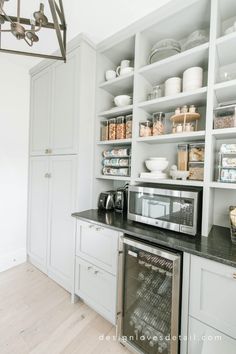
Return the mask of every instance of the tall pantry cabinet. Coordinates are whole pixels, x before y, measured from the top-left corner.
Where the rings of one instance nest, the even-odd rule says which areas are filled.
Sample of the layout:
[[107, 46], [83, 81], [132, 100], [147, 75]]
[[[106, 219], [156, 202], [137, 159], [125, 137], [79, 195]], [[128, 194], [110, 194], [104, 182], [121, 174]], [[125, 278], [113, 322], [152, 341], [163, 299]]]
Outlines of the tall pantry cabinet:
[[92, 200], [93, 152], [93, 134], [96, 52], [92, 44], [82, 35], [69, 44], [67, 63], [59, 62], [44, 61], [31, 70], [31, 107], [30, 114], [29, 185], [28, 208], [28, 260], [69, 291], [71, 290], [73, 270], [73, 251], [75, 227], [75, 221], [70, 214], [75, 211], [80, 211], [91, 208]]

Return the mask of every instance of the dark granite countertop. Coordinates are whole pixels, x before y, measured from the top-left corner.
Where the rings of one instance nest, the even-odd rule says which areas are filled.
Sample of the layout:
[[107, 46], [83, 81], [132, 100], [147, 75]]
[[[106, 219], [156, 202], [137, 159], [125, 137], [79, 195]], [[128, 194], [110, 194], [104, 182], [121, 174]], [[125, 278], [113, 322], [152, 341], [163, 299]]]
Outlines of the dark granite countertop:
[[152, 242], [158, 245], [210, 259], [231, 266], [236, 267], [236, 245], [231, 244], [230, 234], [230, 230], [224, 227], [214, 226], [213, 227], [208, 237], [199, 236], [195, 237], [189, 236], [171, 231], [162, 229], [128, 220], [125, 215], [114, 212], [108, 212], [92, 209], [78, 213], [73, 213], [72, 216], [76, 218], [107, 227], [137, 238], [140, 240]]

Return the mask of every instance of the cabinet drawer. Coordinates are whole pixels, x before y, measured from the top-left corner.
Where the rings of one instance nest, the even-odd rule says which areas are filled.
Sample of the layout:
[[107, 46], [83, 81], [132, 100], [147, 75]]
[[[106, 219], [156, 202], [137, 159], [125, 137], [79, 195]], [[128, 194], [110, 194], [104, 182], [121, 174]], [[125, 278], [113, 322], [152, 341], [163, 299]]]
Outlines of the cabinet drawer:
[[100, 269], [83, 260], [76, 257], [75, 284], [75, 293], [80, 297], [90, 306], [113, 324], [115, 324], [116, 320], [116, 292], [117, 286], [116, 277], [107, 272]]
[[234, 338], [236, 338], [236, 315], [235, 317], [236, 309], [236, 278], [235, 280], [236, 269], [219, 263], [194, 256], [191, 256], [191, 269], [190, 292], [190, 315]]
[[236, 342], [235, 340], [210, 327], [195, 319], [190, 317], [189, 320], [189, 337], [188, 350], [188, 354], [235, 354]]
[[111, 273], [116, 274], [117, 268], [118, 245], [119, 233], [115, 231], [92, 224], [84, 222], [78, 222], [77, 226], [76, 249], [76, 255], [81, 257], [86, 260]]

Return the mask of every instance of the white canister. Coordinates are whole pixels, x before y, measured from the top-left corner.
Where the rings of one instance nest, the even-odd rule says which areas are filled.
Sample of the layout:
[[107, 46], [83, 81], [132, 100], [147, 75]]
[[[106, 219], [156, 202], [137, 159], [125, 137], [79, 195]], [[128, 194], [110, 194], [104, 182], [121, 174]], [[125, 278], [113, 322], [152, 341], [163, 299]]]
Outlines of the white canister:
[[203, 83], [203, 69], [200, 67], [192, 67], [183, 72], [183, 92], [194, 90], [202, 87]]
[[165, 81], [165, 96], [170, 96], [175, 95], [181, 92], [181, 82], [182, 82], [181, 78], [177, 77], [173, 77]]

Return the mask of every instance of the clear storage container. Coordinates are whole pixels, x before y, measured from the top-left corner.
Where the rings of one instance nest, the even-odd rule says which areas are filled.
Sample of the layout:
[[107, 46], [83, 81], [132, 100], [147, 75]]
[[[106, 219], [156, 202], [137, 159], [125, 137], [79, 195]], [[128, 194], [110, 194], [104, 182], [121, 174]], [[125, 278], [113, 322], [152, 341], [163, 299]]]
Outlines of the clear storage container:
[[126, 137], [126, 128], [125, 117], [123, 116], [121, 116], [116, 118], [116, 139], [125, 139]]
[[132, 117], [133, 119], [132, 115], [128, 115], [127, 117], [126, 115], [126, 139], [131, 139], [132, 137]]
[[157, 113], [153, 113], [153, 136], [162, 135], [165, 133], [165, 114], [162, 112], [155, 112]]
[[116, 118], [112, 118], [114, 119], [110, 119], [109, 122], [109, 140], [115, 140], [116, 138]]
[[202, 143], [195, 143], [189, 144], [189, 162], [204, 162], [205, 150], [205, 143], [201, 142]]
[[100, 137], [101, 141], [105, 141], [109, 139], [109, 122], [107, 121], [102, 121], [101, 124], [101, 135]]
[[178, 170], [181, 171], [187, 171], [188, 169], [188, 144], [179, 144], [178, 147]]
[[214, 129], [218, 129], [231, 128], [236, 127], [236, 105], [228, 105], [230, 106], [225, 106], [219, 107], [214, 110]]
[[204, 163], [198, 162], [190, 162], [189, 165], [189, 179], [192, 180], [203, 181], [204, 179]]
[[151, 121], [147, 120], [147, 121], [140, 122], [139, 125], [139, 133], [140, 137], [145, 137], [152, 136], [152, 127], [153, 125]]

